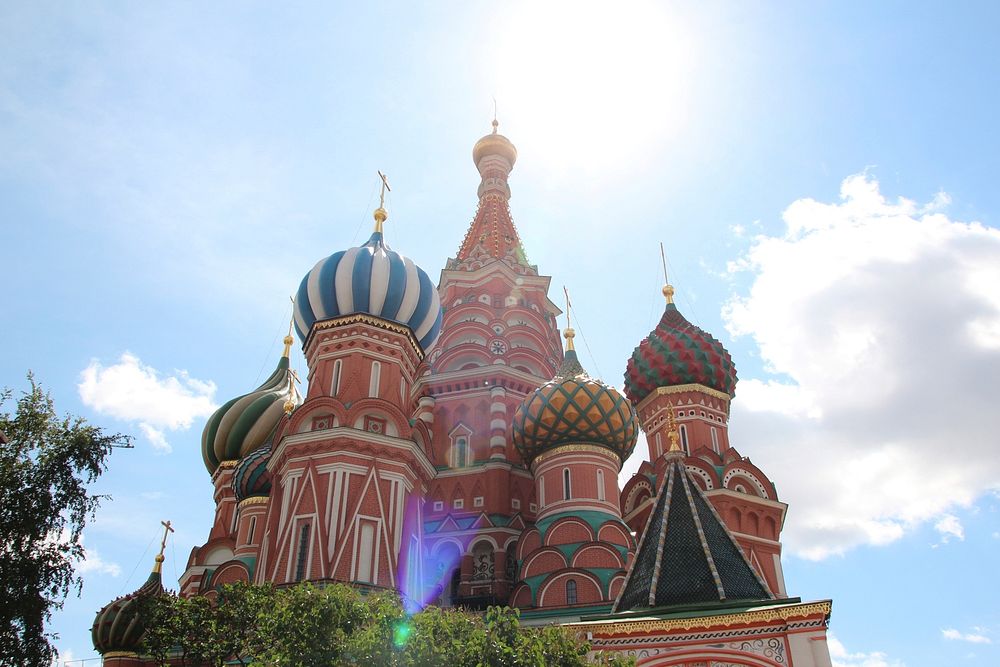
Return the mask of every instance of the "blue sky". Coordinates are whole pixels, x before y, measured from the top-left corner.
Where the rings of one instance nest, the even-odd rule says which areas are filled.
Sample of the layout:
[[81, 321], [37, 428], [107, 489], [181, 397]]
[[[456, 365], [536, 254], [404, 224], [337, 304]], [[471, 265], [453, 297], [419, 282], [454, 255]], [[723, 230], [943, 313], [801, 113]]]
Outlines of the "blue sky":
[[810, 599], [833, 597], [837, 665], [997, 665], [1000, 634], [995, 566], [1000, 548], [998, 417], [1000, 350], [1000, 141], [995, 118], [1000, 75], [993, 31], [999, 13], [992, 3], [699, 3], [610, 5], [517, 3], [364, 4], [302, 3], [290, 9], [266, 3], [140, 5], [38, 2], [0, 5], [0, 246], [4, 251], [0, 379], [19, 389], [31, 368], [63, 409], [135, 436], [136, 449], [116, 452], [96, 491], [113, 494], [85, 533], [84, 593], [54, 619], [65, 658], [90, 659], [89, 623], [105, 601], [136, 588], [150, 564], [160, 519], [170, 518], [177, 528], [164, 574], [174, 581], [212, 521], [211, 487], [200, 458], [200, 430], [212, 406], [254, 386], [278, 356], [289, 313], [288, 296], [317, 258], [365, 240], [377, 194], [376, 168], [391, 178], [387, 240], [434, 275], [457, 249], [474, 212], [478, 178], [469, 153], [489, 125], [495, 95], [502, 130], [519, 148], [511, 207], [531, 262], [573, 292], [582, 360], [591, 372], [619, 385], [629, 353], [655, 323], [662, 307], [657, 241], [665, 242], [681, 311], [727, 344], [741, 373], [730, 431], [733, 445], [767, 471], [790, 508], [783, 535], [788, 592]]

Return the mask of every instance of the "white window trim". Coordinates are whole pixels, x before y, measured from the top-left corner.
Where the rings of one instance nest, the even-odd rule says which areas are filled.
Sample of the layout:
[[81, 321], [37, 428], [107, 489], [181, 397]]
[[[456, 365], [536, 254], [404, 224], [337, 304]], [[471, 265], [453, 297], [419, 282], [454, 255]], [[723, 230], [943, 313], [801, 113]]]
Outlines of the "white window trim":
[[371, 368], [369, 393], [369, 397], [375, 398], [379, 397], [381, 364], [379, 361], [373, 361]]

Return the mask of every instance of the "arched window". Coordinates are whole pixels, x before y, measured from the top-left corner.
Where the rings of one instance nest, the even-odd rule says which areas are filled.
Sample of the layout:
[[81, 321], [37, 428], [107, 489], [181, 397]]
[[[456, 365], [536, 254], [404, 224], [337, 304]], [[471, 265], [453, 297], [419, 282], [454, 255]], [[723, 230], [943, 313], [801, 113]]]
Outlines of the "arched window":
[[473, 581], [493, 581], [495, 574], [495, 565], [493, 547], [491, 543], [483, 541], [477, 544], [472, 553], [473, 559]]
[[379, 393], [380, 377], [380, 369], [381, 365], [379, 361], [373, 361], [371, 368], [369, 396], [372, 397], [378, 397]]
[[248, 529], [248, 534], [246, 540], [246, 544], [252, 544], [256, 525], [256, 516], [250, 518]]
[[570, 469], [566, 468], [563, 471], [563, 490], [564, 500], [570, 500], [571, 498]]
[[682, 448], [686, 454], [690, 454], [687, 431], [686, 425], [680, 425], [679, 430], [681, 441]]
[[539, 488], [538, 501], [540, 506], [544, 507], [545, 503], [545, 490], [544, 477], [539, 477]]
[[302, 523], [300, 531], [300, 539], [295, 576], [295, 581], [298, 582], [304, 579], [306, 572], [308, 554], [309, 538], [309, 533], [310, 527], [309, 523]]
[[339, 391], [342, 367], [342, 360], [338, 359], [334, 361], [331, 383], [331, 390], [330, 394], [332, 397], [336, 397]]
[[566, 602], [569, 606], [577, 603], [577, 583], [573, 578], [566, 581]]
[[468, 439], [464, 436], [456, 438], [454, 453], [454, 467], [460, 468], [468, 466]]
[[598, 469], [596, 473], [597, 481], [597, 493], [599, 501], [605, 501], [604, 474], [603, 470]]
[[711, 434], [712, 444], [713, 448], [716, 453], [720, 453], [719, 441], [718, 434], [718, 429], [714, 425], [711, 429]]

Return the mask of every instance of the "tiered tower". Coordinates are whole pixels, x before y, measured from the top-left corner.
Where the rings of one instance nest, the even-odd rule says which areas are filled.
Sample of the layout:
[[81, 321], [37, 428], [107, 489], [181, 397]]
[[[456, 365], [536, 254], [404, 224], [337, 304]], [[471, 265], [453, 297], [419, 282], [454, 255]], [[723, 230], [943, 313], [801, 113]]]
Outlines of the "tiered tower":
[[656, 328], [637, 346], [628, 362], [625, 377], [625, 392], [634, 404], [649, 447], [649, 457], [622, 489], [622, 514], [632, 530], [641, 533], [670, 460], [668, 456], [670, 424], [675, 420], [685, 467], [733, 533], [752, 564], [774, 594], [783, 598], [785, 589], [780, 562], [780, 533], [787, 506], [779, 501], [773, 483], [748, 459], [729, 444], [728, 427], [731, 399], [735, 396], [736, 370], [729, 353], [714, 337], [688, 321], [677, 308], [673, 300], [674, 288], [668, 283], [663, 289], [666, 304], [664, 313]]
[[425, 535], [440, 603], [473, 606], [507, 602], [515, 579], [514, 547], [522, 531], [536, 519], [538, 507], [534, 481], [508, 437], [511, 415], [523, 398], [555, 373], [562, 352], [555, 317], [561, 312], [548, 296], [550, 280], [528, 262], [508, 206], [511, 193], [508, 180], [518, 152], [493, 122], [493, 131], [476, 142], [472, 157], [481, 177], [478, 208], [455, 258], [449, 259], [441, 275], [439, 290], [444, 309], [442, 334], [430, 357], [430, 371], [417, 380], [423, 419], [432, 433], [432, 462], [437, 472], [427, 496]]

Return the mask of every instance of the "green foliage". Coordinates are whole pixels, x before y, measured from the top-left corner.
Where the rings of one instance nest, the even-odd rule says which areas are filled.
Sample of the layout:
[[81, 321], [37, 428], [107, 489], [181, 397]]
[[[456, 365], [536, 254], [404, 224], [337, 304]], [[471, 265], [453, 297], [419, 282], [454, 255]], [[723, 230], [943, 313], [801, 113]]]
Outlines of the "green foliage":
[[[56, 637], [44, 629], [53, 611], [61, 608], [66, 596], [73, 590], [79, 593], [82, 582], [72, 568], [85, 554], [80, 540], [87, 520], [93, 517], [101, 497], [89, 494], [87, 488], [106, 468], [106, 461], [112, 447], [128, 445], [128, 437], [118, 434], [108, 435], [77, 417], [57, 415], [50, 397], [29, 374], [30, 389], [17, 401], [15, 414], [0, 411], [0, 430], [10, 442], [0, 445], [0, 614], [0, 665], [48, 665], [55, 654], [52, 642]], [[0, 408], [13, 396], [8, 389], [0, 392]]]
[[588, 659], [589, 646], [561, 627], [524, 628], [520, 624], [517, 609], [490, 607], [484, 616], [432, 607], [408, 617], [397, 595], [385, 592], [364, 596], [352, 587], [339, 584], [320, 587], [306, 583], [287, 588], [237, 584], [222, 587], [215, 607], [200, 597], [188, 601], [166, 594], [148, 601], [143, 611], [148, 630], [142, 642], [145, 653], [163, 665], [170, 656], [177, 665], [225, 665], [225, 659], [270, 667], [343, 667], [360, 664], [369, 667], [539, 667], [583, 667], [589, 665], [627, 667], [635, 661], [617, 656]]

